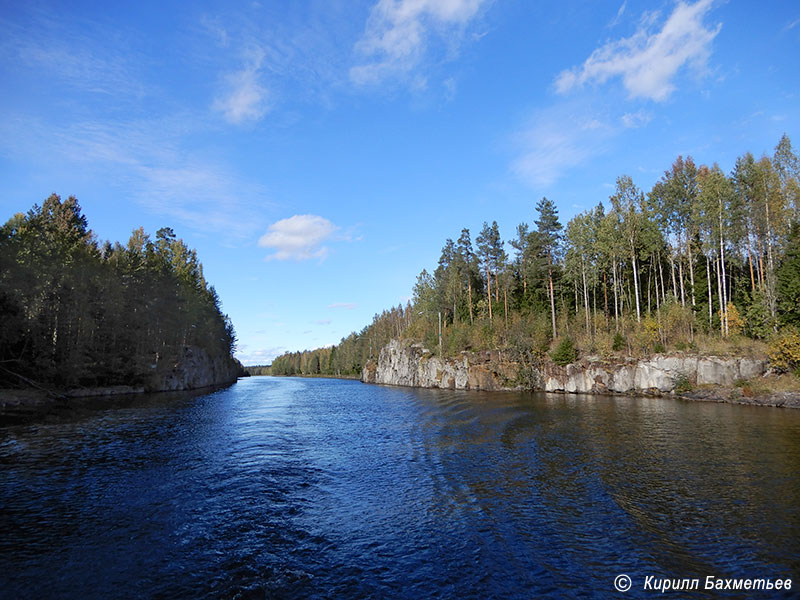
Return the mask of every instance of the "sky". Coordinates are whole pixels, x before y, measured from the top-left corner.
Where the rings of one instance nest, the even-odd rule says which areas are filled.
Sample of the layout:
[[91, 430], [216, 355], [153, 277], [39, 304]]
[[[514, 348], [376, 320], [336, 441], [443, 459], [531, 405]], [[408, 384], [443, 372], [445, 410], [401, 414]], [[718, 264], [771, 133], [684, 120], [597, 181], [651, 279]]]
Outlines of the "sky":
[[267, 364], [278, 354], [333, 344], [370, 323], [375, 313], [408, 301], [420, 270], [435, 268], [444, 242], [469, 227], [474, 240], [484, 221], [497, 221], [504, 239], [513, 239], [518, 223], [535, 221], [535, 203], [545, 195], [557, 205], [561, 222], [608, 199], [617, 177], [626, 173], [646, 192], [680, 154], [730, 172], [738, 155], [771, 155], [784, 132], [800, 147], [800, 4], [796, 0], [663, 2], [552, 0], [299, 0], [247, 2], [49, 2], [0, 0], [0, 220], [26, 211], [52, 193], [77, 197], [97, 239], [126, 242], [132, 230], [141, 226], [151, 233], [166, 225], [198, 252], [207, 280], [215, 286], [238, 334], [237, 356], [246, 364]]

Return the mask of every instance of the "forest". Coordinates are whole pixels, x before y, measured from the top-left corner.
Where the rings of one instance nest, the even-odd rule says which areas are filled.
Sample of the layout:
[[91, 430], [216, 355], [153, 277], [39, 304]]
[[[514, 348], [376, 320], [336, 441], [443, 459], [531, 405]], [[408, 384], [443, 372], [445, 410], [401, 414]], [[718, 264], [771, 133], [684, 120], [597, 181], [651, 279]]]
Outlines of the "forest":
[[32, 386], [61, 389], [117, 385], [144, 385], [161, 371], [171, 369], [185, 346], [202, 347], [210, 357], [231, 357], [237, 339], [230, 319], [221, 312], [218, 294], [204, 279], [202, 266], [194, 252], [168, 228], [159, 229], [154, 240], [140, 228], [134, 230], [126, 245], [98, 241], [74, 197], [63, 200], [54, 194], [24, 214], [16, 214], [0, 228], [0, 387]]
[[609, 199], [561, 224], [555, 202], [543, 197], [536, 205], [533, 223], [520, 223], [512, 236], [503, 240], [497, 222], [485, 223], [474, 240], [468, 228], [445, 241], [437, 266], [418, 275], [411, 302], [376, 315], [371, 324], [332, 347], [285, 354], [275, 359], [268, 371], [277, 375], [308, 374], [355, 375], [392, 337], [420, 341], [433, 353], [452, 356], [462, 351], [497, 349], [526, 364], [548, 355], [562, 364], [586, 355], [639, 357], [668, 352], [768, 355], [775, 371], [800, 370], [800, 161], [785, 133], [770, 156], [741, 155], [728, 175], [717, 165], [697, 165], [692, 158], [679, 156], [647, 193], [639, 188], [628, 174], [620, 176]]

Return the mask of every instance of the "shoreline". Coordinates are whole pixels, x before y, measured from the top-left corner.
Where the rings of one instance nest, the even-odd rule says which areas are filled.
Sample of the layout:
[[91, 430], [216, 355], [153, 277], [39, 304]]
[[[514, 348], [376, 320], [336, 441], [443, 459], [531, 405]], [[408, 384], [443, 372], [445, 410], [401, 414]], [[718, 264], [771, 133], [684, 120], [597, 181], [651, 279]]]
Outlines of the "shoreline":
[[141, 386], [113, 386], [101, 388], [80, 388], [68, 390], [0, 389], [0, 426], [24, 424], [53, 417], [78, 409], [94, 409], [108, 407], [123, 407], [148, 396], [175, 396], [204, 394], [228, 387], [237, 381], [232, 381], [194, 388], [179, 390], [170, 390], [150, 391]]
[[[712, 389], [703, 389], [682, 393], [656, 393], [644, 391], [630, 392], [614, 392], [610, 391], [594, 392], [569, 392], [562, 390], [554, 390], [528, 389], [520, 387], [506, 387], [489, 390], [461, 390], [473, 393], [512, 393], [553, 394], [561, 396], [623, 397], [636, 398], [660, 398], [688, 402], [729, 404], [743, 406], [754, 406], [775, 408], [800, 409], [800, 392], [776, 392], [756, 394], [751, 396], [743, 395], [737, 387], [723, 387], [717, 386]], [[361, 382], [367, 385], [374, 385], [397, 388], [447, 390], [452, 388], [442, 388], [427, 386], [414, 386], [386, 383]]]
[[296, 374], [292, 375], [249, 375], [249, 377], [282, 377], [280, 378], [289, 377], [315, 379], [328, 379], [351, 380], [360, 380], [360, 376], [356, 375], [334, 375], [312, 374]]
[[793, 409], [800, 409], [800, 392], [780, 392], [758, 393], [750, 395], [745, 394], [739, 387], [718, 386], [710, 389], [700, 389], [674, 395], [678, 399], [691, 402], [708, 402], [734, 404], [746, 406], [758, 406]]
[[772, 372], [765, 357], [733, 356], [718, 356], [680, 353], [658, 354], [643, 358], [587, 356], [566, 365], [559, 365], [546, 358], [530, 364], [503, 357], [500, 351], [463, 352], [457, 357], [438, 357], [419, 343], [392, 340], [381, 350], [377, 360], [371, 360], [363, 367], [361, 380], [366, 383], [395, 385], [407, 387], [493, 391], [512, 390], [569, 394], [614, 395], [681, 398], [687, 401], [721, 402], [744, 405], [800, 408], [800, 380], [789, 374], [778, 375]]

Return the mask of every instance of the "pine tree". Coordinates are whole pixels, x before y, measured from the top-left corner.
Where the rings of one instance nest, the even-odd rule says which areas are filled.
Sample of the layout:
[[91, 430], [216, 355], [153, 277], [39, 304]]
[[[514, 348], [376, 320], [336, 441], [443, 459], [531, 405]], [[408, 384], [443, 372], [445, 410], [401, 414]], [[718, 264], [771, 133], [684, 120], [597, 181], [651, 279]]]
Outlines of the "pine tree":
[[544, 196], [536, 205], [536, 209], [540, 216], [536, 221], [538, 242], [543, 251], [546, 262], [546, 266], [548, 277], [548, 287], [550, 303], [553, 338], [557, 338], [557, 332], [554, 287], [554, 272], [557, 267], [557, 262], [560, 257], [562, 233], [561, 235], [562, 226], [558, 219], [557, 209], [553, 203]]

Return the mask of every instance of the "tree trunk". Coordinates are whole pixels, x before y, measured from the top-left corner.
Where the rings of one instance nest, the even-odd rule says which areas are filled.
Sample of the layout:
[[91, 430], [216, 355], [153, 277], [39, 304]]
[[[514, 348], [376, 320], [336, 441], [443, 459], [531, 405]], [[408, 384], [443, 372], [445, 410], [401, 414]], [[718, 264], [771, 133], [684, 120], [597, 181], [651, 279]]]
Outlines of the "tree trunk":
[[723, 331], [723, 336], [728, 336], [729, 332], [727, 306], [728, 302], [728, 298], [726, 290], [725, 263], [724, 246], [722, 242], [722, 238], [720, 236], [720, 256], [721, 266], [720, 270], [721, 274], [721, 283], [722, 295], [723, 309], [721, 313], [721, 318], [724, 322]]
[[695, 285], [693, 263], [693, 256], [690, 243], [687, 243], [687, 250], [689, 263], [690, 281], [691, 304], [693, 308], [696, 306], [695, 291]]
[[468, 281], [468, 297], [469, 309], [470, 323], [472, 326], [473, 322], [473, 307], [471, 291], [471, 275]]
[[557, 336], [556, 317], [555, 307], [554, 292], [553, 280], [552, 275], [552, 269], [548, 269], [548, 273], [550, 293], [551, 312], [553, 335], [554, 340]]
[[672, 280], [673, 288], [673, 294], [676, 299], [678, 298], [678, 292], [676, 279], [675, 274], [675, 270], [674, 257], [670, 251], [670, 271]]
[[491, 275], [488, 264], [488, 258], [487, 261], [487, 265], [486, 269], [487, 279], [487, 296], [490, 320], [490, 323], [492, 320], [492, 308], [491, 285]]
[[615, 320], [615, 331], [619, 331], [619, 313], [618, 302], [619, 304], [618, 295], [618, 287], [616, 265], [616, 260], [612, 258], [612, 266], [613, 286], [614, 298]]
[[713, 306], [712, 289], [710, 273], [710, 259], [708, 254], [706, 254], [707, 272], [707, 280], [708, 302], [708, 315], [709, 329], [711, 328], [713, 317]]
[[635, 301], [637, 317], [637, 322], [641, 322], [641, 315], [639, 293], [638, 271], [637, 267], [637, 263], [636, 259], [635, 252], [632, 247], [632, 263], [634, 283], [635, 295]]
[[585, 268], [582, 260], [582, 273], [584, 296], [586, 327], [587, 334], [591, 334], [590, 318], [589, 307], [588, 291], [586, 279]]

